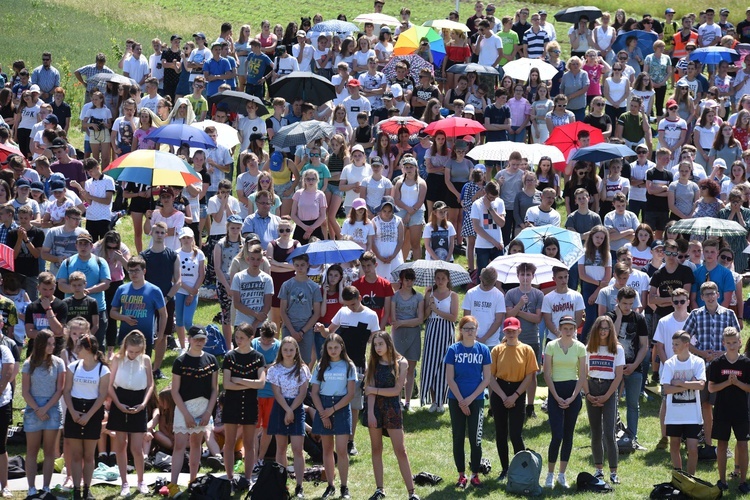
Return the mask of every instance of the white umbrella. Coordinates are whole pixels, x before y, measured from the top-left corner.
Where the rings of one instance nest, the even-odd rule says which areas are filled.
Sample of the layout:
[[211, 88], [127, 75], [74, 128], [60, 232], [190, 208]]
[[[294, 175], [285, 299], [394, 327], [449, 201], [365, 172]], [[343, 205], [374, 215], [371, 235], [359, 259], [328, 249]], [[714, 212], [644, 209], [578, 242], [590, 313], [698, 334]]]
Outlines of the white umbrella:
[[552, 271], [553, 267], [560, 267], [569, 268], [564, 263], [556, 259], [540, 254], [517, 253], [512, 255], [503, 255], [498, 257], [489, 263], [488, 266], [494, 268], [498, 274], [497, 280], [505, 284], [514, 283], [519, 283], [517, 272], [518, 265], [522, 263], [530, 263], [536, 265], [536, 269], [532, 284], [537, 285], [553, 281], [553, 275]]
[[365, 23], [367, 22], [375, 24], [397, 26], [401, 24], [399, 20], [394, 17], [379, 13], [369, 13], [367, 14], [361, 14], [356, 17], [353, 21], [357, 23]]
[[237, 130], [227, 124], [216, 122], [212, 120], [202, 120], [204, 121], [193, 122], [191, 126], [205, 131], [206, 127], [212, 126], [216, 128], [218, 137], [217, 143], [222, 146], [228, 149], [232, 148], [240, 143]]
[[499, 141], [497, 142], [490, 142], [476, 147], [470, 150], [467, 154], [470, 158], [480, 161], [486, 160], [495, 161], [507, 161], [511, 153], [515, 151], [519, 152], [533, 164], [537, 164], [540, 158], [544, 156], [550, 157], [553, 163], [566, 162], [562, 153], [557, 147], [540, 144], [529, 145], [524, 143], [517, 143], [510, 141]]
[[509, 76], [517, 80], [528, 81], [531, 69], [535, 68], [539, 70], [540, 78], [542, 81], [550, 80], [557, 75], [558, 71], [554, 66], [540, 59], [521, 58], [504, 64], [503, 69], [505, 76]]
[[439, 19], [435, 20], [427, 21], [422, 25], [426, 27], [431, 27], [437, 30], [445, 29], [456, 30], [460, 30], [465, 32], [469, 32], [469, 28], [464, 24], [459, 22], [453, 21], [446, 19]]

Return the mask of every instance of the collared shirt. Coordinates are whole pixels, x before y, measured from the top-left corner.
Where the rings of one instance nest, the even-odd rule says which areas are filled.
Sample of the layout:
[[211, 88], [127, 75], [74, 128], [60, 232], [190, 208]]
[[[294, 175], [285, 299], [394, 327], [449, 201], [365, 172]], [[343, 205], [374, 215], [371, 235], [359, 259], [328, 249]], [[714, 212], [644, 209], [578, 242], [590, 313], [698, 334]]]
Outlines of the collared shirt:
[[107, 67], [106, 65], [99, 69], [96, 64], [91, 64], [82, 67], [77, 70], [76, 71], [83, 76], [85, 76], [87, 81], [87, 92], [92, 92], [96, 86], [93, 82], [90, 81], [91, 77], [102, 73], [107, 74], [114, 74], [114, 71]]
[[60, 86], [60, 75], [58, 70], [52, 66], [45, 68], [42, 64], [33, 70], [31, 77], [31, 82], [38, 85], [43, 93], [47, 93], [51, 94], [56, 87]]
[[244, 235], [248, 233], [254, 233], [258, 235], [261, 241], [261, 247], [265, 250], [270, 242], [278, 238], [278, 226], [281, 220], [278, 216], [271, 214], [263, 217], [256, 212], [247, 216], [244, 221], [241, 232]]
[[13, 221], [9, 227], [4, 224], [0, 224], [0, 244], [6, 244], [7, 238], [10, 231], [18, 228], [18, 225]]
[[695, 309], [691, 311], [683, 327], [691, 336], [691, 342], [698, 350], [704, 350], [725, 351], [722, 342], [724, 328], [731, 326], [740, 330], [740, 327], [734, 311], [718, 305], [717, 310], [713, 314], [708, 311], [705, 306]]

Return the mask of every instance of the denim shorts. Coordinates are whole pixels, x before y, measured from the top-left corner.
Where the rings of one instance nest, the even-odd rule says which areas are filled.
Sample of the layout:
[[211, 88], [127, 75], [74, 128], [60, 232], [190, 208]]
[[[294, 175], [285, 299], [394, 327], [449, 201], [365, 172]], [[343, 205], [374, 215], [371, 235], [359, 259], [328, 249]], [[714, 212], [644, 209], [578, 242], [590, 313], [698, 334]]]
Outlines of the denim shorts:
[[[347, 435], [351, 434], [352, 420], [351, 405], [347, 405], [340, 409], [333, 414], [330, 419], [332, 424], [330, 429], [326, 429], [323, 425], [322, 420], [317, 412], [313, 421], [312, 430], [313, 434], [324, 435]], [[323, 408], [328, 408], [337, 404], [344, 396], [329, 396], [319, 395]]]
[[[411, 217], [408, 223], [405, 223], [405, 227], [419, 226], [425, 224], [425, 212], [423, 208], [416, 211]], [[403, 219], [407, 214], [406, 210], [399, 210], [397, 213], [398, 216]]]
[[344, 192], [340, 190], [340, 188], [338, 184], [334, 185], [330, 183], [330, 180], [329, 183], [327, 187], [327, 191], [331, 193], [334, 196], [338, 196], [343, 199], [345, 197], [345, 193]]
[[200, 218], [203, 219], [207, 218], [208, 217], [207, 208], [207, 204], [200, 204]]
[[289, 182], [282, 184], [278, 186], [274, 186], [274, 193], [278, 195], [282, 200], [288, 200], [292, 199], [295, 190], [292, 190], [290, 195], [286, 196], [282, 194], [290, 188], [293, 184], [291, 180]]
[[[23, 414], [23, 422], [25, 432], [37, 432], [45, 430], [58, 430], [63, 428], [63, 420], [60, 402], [50, 408], [47, 414], [50, 418], [43, 421], [39, 418], [31, 407], [27, 405]], [[39, 406], [45, 406], [50, 398], [35, 399]]]

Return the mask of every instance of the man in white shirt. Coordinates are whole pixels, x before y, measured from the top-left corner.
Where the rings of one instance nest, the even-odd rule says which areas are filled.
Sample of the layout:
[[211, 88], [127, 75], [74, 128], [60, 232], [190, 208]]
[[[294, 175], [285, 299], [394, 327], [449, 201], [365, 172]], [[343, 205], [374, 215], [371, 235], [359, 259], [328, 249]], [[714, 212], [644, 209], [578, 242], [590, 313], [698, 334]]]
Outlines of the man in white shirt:
[[480, 284], [467, 292], [464, 298], [462, 307], [464, 316], [473, 315], [478, 321], [477, 341], [485, 344], [491, 350], [502, 341], [501, 328], [505, 317], [506, 309], [504, 294], [495, 286], [497, 279], [497, 271], [491, 267], [485, 267], [480, 274]]
[[359, 81], [355, 79], [350, 79], [346, 85], [349, 96], [344, 99], [342, 103], [346, 110], [349, 123], [353, 125], [358, 123], [357, 116], [360, 112], [366, 112], [369, 116], [373, 106], [367, 98], [361, 96], [360, 91], [361, 85]]
[[211, 59], [212, 55], [211, 51], [206, 46], [206, 37], [203, 32], [193, 33], [193, 38], [196, 45], [195, 49], [191, 52], [187, 62], [187, 67], [190, 71], [189, 82], [192, 83], [198, 75], [203, 75], [203, 67], [204, 63]]
[[750, 54], [747, 54], [744, 59], [745, 66], [737, 72], [732, 84], [736, 96], [741, 97], [747, 94], [750, 94]]
[[540, 25], [548, 34], [550, 41], [556, 41], [556, 31], [554, 25], [546, 22], [547, 18], [547, 13], [544, 9], [539, 11], [540, 19]]
[[162, 41], [158, 38], [152, 39], [153, 54], [149, 56], [149, 64], [151, 76], [157, 79], [158, 90], [163, 88], [164, 70], [162, 63]]
[[[387, 80], [384, 74], [377, 70], [378, 65], [378, 61], [376, 57], [370, 57], [368, 60], [368, 71], [361, 74], [358, 79], [360, 84], [362, 93], [369, 101], [373, 110], [378, 109], [383, 107], [382, 96], [387, 88]], [[349, 123], [356, 123], [356, 121]]]
[[527, 210], [524, 227], [539, 227], [549, 225], [560, 227], [561, 221], [561, 216], [554, 208], [556, 193], [554, 188], [548, 187], [543, 190], [540, 205], [531, 207]]
[[146, 108], [157, 114], [157, 108], [159, 101], [163, 98], [158, 93], [158, 80], [152, 76], [146, 79], [144, 86], [145, 86], [146, 95], [141, 98], [139, 109]]
[[142, 53], [142, 45], [136, 42], [133, 46], [133, 53], [131, 57], [125, 60], [123, 64], [123, 75], [136, 81], [141, 87], [141, 89], [145, 91], [145, 80], [150, 76], [150, 70], [148, 61]]
[[480, 36], [473, 49], [474, 53], [478, 56], [478, 63], [482, 65], [496, 67], [499, 63], [503, 56], [503, 43], [501, 39], [495, 35], [491, 29], [488, 21], [484, 19], [478, 23], [478, 29]]
[[303, 30], [299, 30], [296, 34], [298, 43], [293, 45], [292, 50], [292, 56], [298, 60], [300, 71], [311, 71], [311, 65], [314, 55], [314, 48], [310, 45], [307, 44], [306, 32]]
[[499, 186], [493, 179], [485, 187], [485, 194], [472, 204], [470, 215], [474, 230], [477, 234], [475, 246], [477, 271], [479, 274], [495, 258], [500, 255], [504, 247], [501, 233], [501, 229], [506, 223], [506, 214], [504, 202], [499, 196]]

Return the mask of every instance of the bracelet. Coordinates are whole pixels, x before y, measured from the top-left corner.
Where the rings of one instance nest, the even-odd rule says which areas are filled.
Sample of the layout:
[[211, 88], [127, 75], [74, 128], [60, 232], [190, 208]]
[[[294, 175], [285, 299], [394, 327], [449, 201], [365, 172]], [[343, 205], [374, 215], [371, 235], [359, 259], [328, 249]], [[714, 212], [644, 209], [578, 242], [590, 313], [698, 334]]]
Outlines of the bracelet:
[[518, 397], [520, 397], [520, 395], [517, 390], [516, 392], [515, 390], [514, 394]]

